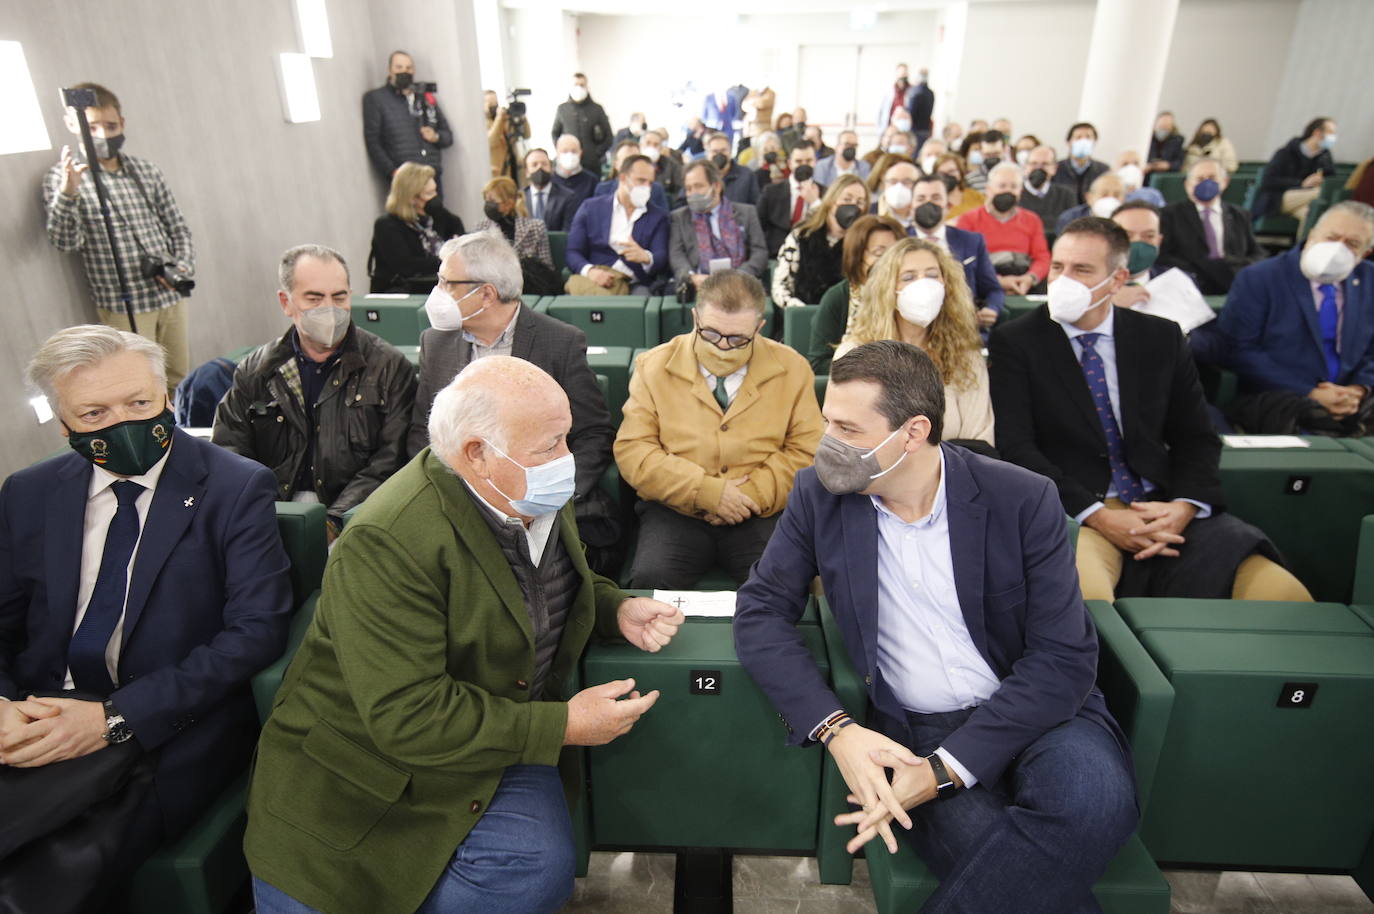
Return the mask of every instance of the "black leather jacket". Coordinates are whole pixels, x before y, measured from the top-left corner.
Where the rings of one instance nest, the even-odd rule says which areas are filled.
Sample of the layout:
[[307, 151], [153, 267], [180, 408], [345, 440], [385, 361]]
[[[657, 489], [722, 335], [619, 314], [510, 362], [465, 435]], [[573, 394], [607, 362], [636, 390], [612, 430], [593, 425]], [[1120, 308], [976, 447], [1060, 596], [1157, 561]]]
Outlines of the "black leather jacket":
[[[339, 357], [314, 408], [313, 474], [316, 492], [331, 518], [339, 519], [405, 463], [405, 439], [410, 420], [416, 386], [416, 371], [403, 354], [375, 335], [354, 325], [346, 334]], [[267, 343], [247, 356], [236, 370], [233, 385], [216, 409], [212, 441], [222, 447], [270, 467], [277, 478], [279, 500], [290, 500], [307, 451], [306, 440], [311, 433], [296, 383], [294, 390], [287, 378], [296, 365], [291, 328], [277, 341]]]

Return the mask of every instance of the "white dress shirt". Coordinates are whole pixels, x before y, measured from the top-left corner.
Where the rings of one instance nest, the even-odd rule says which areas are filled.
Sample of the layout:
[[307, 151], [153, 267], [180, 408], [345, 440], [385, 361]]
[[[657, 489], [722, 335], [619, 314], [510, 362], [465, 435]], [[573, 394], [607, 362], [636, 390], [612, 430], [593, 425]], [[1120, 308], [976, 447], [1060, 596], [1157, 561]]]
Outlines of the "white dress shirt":
[[[633, 225], [647, 212], [647, 205], [629, 212], [620, 204], [619, 193], [614, 193], [613, 198], [612, 217], [608, 241], [613, 250], [620, 252], [632, 238]], [[623, 259], [619, 259], [609, 268], [628, 277], [634, 277], [632, 268]], [[581, 271], [581, 275], [587, 276], [596, 265], [588, 263]], [[653, 266], [653, 253], [645, 248], [650, 260], [643, 266], [647, 269]]]
[[928, 240], [939, 245], [944, 251], [949, 252], [946, 231], [946, 225], [942, 222], [932, 233], [916, 225], [916, 237], [924, 240]]
[[[1124, 443], [1125, 431], [1121, 413], [1119, 386], [1114, 338], [1115, 307], [1108, 309], [1106, 319], [1093, 330], [1081, 330], [1071, 325], [1057, 322], [1069, 338], [1077, 360], [1081, 363], [1083, 348], [1079, 338], [1087, 333], [1097, 333], [1099, 337], [1093, 347], [1102, 362], [1111, 407]], [[1172, 499], [1191, 503], [1198, 508], [1196, 519], [1208, 518], [1212, 512], [1211, 505], [1190, 499]], [[1081, 524], [1092, 514], [1105, 506], [1103, 502], [1095, 502], [1076, 515], [1074, 519]], [[1147, 498], [1159, 487], [1148, 479], [1140, 477]], [[1118, 497], [1114, 482], [1110, 482], [1106, 498]]]
[[[98, 577], [109, 527], [117, 511], [118, 500], [111, 486], [125, 478], [93, 465], [84, 520], [77, 611], [72, 631], [73, 635], [83, 622]], [[135, 501], [139, 525], [139, 537], [126, 568], [126, 601], [143, 529], [154, 492], [173, 445], [169, 445], [168, 452], [144, 474], [127, 478], [144, 488]], [[124, 614], [122, 610], [105, 651], [106, 666], [112, 682], [119, 684], [117, 672], [123, 636]], [[69, 667], [66, 672], [63, 689], [74, 689], [74, 677]]]
[[[940, 479], [930, 514], [908, 524], [891, 512], [876, 495], [870, 497], [878, 517], [878, 606], [877, 661], [881, 675], [903, 707], [918, 713], [944, 713], [973, 707], [987, 700], [1000, 686], [1000, 680], [978, 651], [968, 631], [956, 589], [949, 533], [944, 456], [941, 452]], [[965, 786], [973, 786], [977, 778], [942, 748], [935, 751], [959, 775]]]
[[[790, 193], [789, 197], [788, 212], [789, 220], [796, 206], [796, 202], [801, 195], [801, 189], [793, 174], [788, 179]], [[806, 218], [815, 204], [808, 201], [804, 203], [803, 210], [798, 223]]]
[[464, 480], [469, 491], [478, 501], [484, 507], [504, 525], [512, 527], [518, 526], [525, 535], [532, 563], [536, 568], [540, 565], [544, 551], [553, 533], [559, 512], [553, 511], [533, 518], [527, 526], [521, 518], [508, 515], [496, 508]]
[[[729, 402], [732, 403], [740, 388], [748, 371], [748, 361], [741, 367], [724, 378], [727, 397]], [[699, 361], [699, 370], [706, 382], [708, 389], [714, 398], [715, 393], [717, 377]]]

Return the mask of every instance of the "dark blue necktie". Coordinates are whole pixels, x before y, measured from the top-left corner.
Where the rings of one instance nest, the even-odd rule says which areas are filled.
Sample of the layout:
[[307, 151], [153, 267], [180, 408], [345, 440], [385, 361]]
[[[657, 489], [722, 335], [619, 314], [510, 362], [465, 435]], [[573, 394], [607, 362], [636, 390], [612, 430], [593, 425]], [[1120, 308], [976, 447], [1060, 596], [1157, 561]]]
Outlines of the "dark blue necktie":
[[1132, 472], [1126, 461], [1124, 441], [1112, 407], [1103, 361], [1094, 348], [1102, 333], [1086, 333], [1077, 337], [1082, 349], [1081, 366], [1106, 438], [1111, 476], [1118, 498], [1127, 504], [1143, 500], [1144, 488], [1138, 476]]
[[1328, 380], [1336, 384], [1340, 373], [1340, 357], [1337, 346], [1340, 319], [1336, 298], [1336, 287], [1332, 284], [1323, 284], [1318, 287], [1322, 297], [1319, 312], [1319, 323], [1321, 332], [1323, 349], [1328, 372]]
[[105, 660], [106, 649], [124, 609], [127, 591], [127, 572], [140, 532], [136, 501], [145, 488], [137, 483], [125, 480], [113, 484], [112, 488], [118, 501], [118, 507], [108, 529], [97, 579], [85, 613], [69, 644], [68, 663], [76, 689], [108, 696], [114, 689]]

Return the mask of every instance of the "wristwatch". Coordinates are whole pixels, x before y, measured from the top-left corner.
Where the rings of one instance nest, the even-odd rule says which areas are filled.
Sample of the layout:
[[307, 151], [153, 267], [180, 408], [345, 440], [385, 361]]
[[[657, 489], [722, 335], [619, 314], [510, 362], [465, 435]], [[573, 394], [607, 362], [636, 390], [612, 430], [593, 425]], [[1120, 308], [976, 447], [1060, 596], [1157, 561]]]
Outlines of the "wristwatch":
[[936, 799], [944, 799], [952, 796], [957, 792], [957, 787], [950, 776], [944, 762], [935, 752], [925, 758], [935, 776], [937, 789]]
[[131, 729], [120, 712], [116, 708], [111, 700], [105, 700], [103, 704], [105, 715], [105, 731], [102, 737], [107, 743], [114, 744], [122, 743], [132, 738], [133, 734]]

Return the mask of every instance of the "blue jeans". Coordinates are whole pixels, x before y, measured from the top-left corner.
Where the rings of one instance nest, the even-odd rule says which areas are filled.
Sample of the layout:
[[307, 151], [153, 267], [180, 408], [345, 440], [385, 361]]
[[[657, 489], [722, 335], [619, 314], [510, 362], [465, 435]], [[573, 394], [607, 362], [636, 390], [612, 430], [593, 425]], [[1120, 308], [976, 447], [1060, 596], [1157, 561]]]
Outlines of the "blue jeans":
[[[1138, 813], [1134, 780], [1115, 737], [1095, 722], [1077, 717], [1045, 733], [1017, 756], [1000, 781], [959, 791], [950, 798], [929, 802], [913, 811], [911, 832], [897, 828], [940, 880], [940, 887], [921, 909], [926, 914], [982, 914], [1014, 911], [1020, 914], [1085, 914], [1102, 911], [1090, 891], [1137, 825]], [[928, 755], [971, 716], [972, 709], [941, 714], [908, 714], [905, 724], [883, 717], [875, 722], [882, 731], [922, 755]]]
[[[557, 768], [544, 765], [518, 765], [507, 768], [486, 811], [456, 851], [416, 914], [457, 914], [474, 911], [483, 914], [536, 914], [558, 911], [572, 895], [575, 867], [575, 854], [571, 822]], [[321, 914], [255, 877], [253, 887], [257, 914]]]

